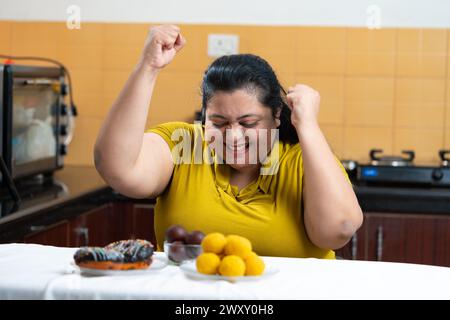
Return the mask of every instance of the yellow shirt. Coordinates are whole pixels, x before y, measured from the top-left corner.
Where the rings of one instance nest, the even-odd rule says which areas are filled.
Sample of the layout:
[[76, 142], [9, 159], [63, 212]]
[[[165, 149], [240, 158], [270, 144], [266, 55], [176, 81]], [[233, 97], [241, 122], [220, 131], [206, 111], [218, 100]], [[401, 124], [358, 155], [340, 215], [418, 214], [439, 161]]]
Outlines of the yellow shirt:
[[[303, 169], [302, 162], [302, 152], [299, 144], [288, 144], [280, 141], [278, 145], [279, 149], [279, 171], [273, 175], [263, 175], [239, 192], [236, 187], [229, 184], [229, 165], [216, 163], [210, 164], [175, 164], [172, 178], [164, 192], [157, 199], [155, 210], [155, 229], [158, 248], [162, 247], [165, 230], [173, 224], [180, 224], [189, 231], [200, 230], [206, 234], [212, 232], [220, 232], [224, 234], [235, 234], [243, 236], [251, 240], [255, 253], [265, 256], [298, 257], [310, 257], [334, 259], [336, 254], [331, 250], [324, 250], [314, 245], [308, 238], [305, 230], [301, 205]], [[194, 138], [194, 132], [203, 138], [202, 126], [180, 122], [172, 122], [159, 125], [147, 131], [159, 134], [168, 144], [171, 150], [178, 142], [170, 139], [174, 130], [182, 128]], [[191, 147], [196, 148], [198, 143]]]

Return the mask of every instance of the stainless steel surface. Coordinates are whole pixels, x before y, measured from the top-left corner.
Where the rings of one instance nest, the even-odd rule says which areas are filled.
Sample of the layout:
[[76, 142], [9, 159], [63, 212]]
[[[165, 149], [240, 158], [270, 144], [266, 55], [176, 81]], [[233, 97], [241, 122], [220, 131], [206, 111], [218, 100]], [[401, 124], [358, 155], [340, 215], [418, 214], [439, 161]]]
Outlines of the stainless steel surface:
[[383, 245], [384, 231], [382, 226], [380, 224], [377, 229], [377, 248], [376, 252], [377, 256], [377, 261], [382, 261], [383, 255]]
[[80, 227], [75, 229], [75, 234], [76, 232], [77, 236], [81, 236], [83, 240], [83, 246], [88, 246], [89, 244], [89, 228], [85, 227]]
[[358, 237], [356, 233], [355, 233], [352, 238], [351, 241], [351, 252], [352, 260], [356, 260], [357, 259], [357, 255]]

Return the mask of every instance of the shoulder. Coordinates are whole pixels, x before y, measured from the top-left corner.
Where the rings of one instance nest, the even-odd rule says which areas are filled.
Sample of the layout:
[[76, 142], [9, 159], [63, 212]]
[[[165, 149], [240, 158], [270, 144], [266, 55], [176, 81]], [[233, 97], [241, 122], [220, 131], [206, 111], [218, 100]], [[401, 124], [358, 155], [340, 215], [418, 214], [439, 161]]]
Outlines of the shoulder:
[[194, 139], [195, 135], [200, 134], [200, 136], [202, 131], [200, 124], [192, 124], [184, 122], [165, 122], [152, 127], [146, 130], [145, 133], [154, 133], [160, 135], [167, 143], [171, 148], [175, 146], [179, 141], [181, 137], [186, 138]]
[[299, 143], [293, 144], [288, 143], [284, 142], [280, 142], [280, 162], [283, 163], [288, 163], [297, 162], [302, 160], [302, 148], [301, 148]]

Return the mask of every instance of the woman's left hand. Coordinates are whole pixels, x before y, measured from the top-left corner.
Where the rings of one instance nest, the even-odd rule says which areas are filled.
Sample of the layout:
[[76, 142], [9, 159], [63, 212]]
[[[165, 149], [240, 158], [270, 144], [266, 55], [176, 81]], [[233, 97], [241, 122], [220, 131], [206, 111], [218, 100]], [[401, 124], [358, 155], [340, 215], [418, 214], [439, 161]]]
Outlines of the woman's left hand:
[[320, 100], [320, 96], [319, 92], [310, 87], [302, 84], [298, 84], [288, 89], [287, 98], [288, 105], [291, 109], [291, 121], [294, 126], [298, 129], [302, 124], [307, 123], [317, 123], [319, 110]]

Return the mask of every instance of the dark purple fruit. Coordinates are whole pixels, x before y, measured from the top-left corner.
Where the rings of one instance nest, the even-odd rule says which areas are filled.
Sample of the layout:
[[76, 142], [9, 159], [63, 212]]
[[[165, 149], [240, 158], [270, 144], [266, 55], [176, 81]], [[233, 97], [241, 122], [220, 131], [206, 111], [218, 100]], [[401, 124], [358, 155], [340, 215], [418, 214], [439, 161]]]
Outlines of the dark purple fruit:
[[176, 242], [171, 243], [169, 247], [169, 249], [168, 256], [171, 261], [178, 263], [180, 263], [185, 260], [189, 258], [188, 257], [185, 247], [183, 243], [179, 241], [174, 241]]
[[178, 225], [173, 225], [166, 230], [165, 237], [166, 241], [170, 243], [177, 241], [184, 242], [184, 240], [187, 234], [187, 232], [182, 226]]
[[185, 240], [184, 240], [186, 244], [196, 245], [200, 245], [205, 235], [203, 232], [199, 231], [195, 230], [197, 231], [192, 231], [192, 232], [186, 235]]

